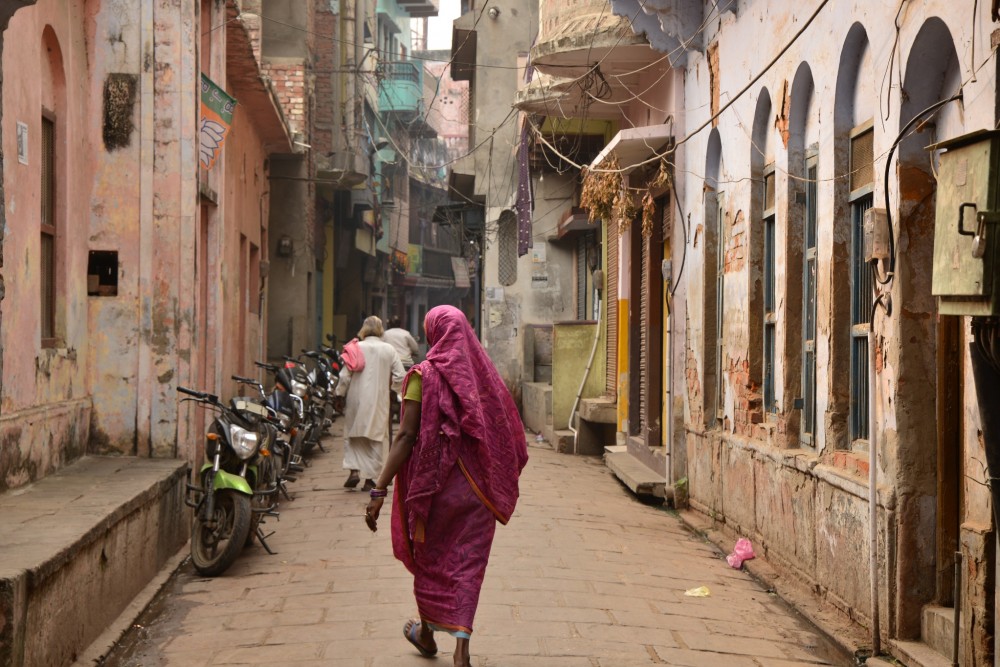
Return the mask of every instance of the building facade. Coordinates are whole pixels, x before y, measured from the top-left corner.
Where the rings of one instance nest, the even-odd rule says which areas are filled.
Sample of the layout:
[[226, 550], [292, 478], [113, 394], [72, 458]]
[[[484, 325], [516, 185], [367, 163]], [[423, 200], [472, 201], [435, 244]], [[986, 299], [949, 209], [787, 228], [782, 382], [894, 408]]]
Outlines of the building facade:
[[[992, 440], [979, 409], [997, 390], [974, 382], [976, 325], [959, 310], [939, 310], [934, 238], [958, 219], [958, 210], [941, 210], [963, 178], [939, 180], [952, 140], [996, 125], [996, 61], [990, 38], [997, 26], [987, 8], [963, 3], [932, 2], [877, 7], [869, 3], [818, 3], [816, 7], [736, 2], [640, 3], [612, 0], [614, 13], [635, 18], [632, 25], [684, 75], [674, 113], [673, 146], [656, 152], [673, 171], [678, 205], [672, 232], [672, 277], [678, 286], [671, 307], [673, 346], [664, 390], [679, 402], [667, 482], [684, 482], [693, 507], [733, 533], [749, 537], [770, 562], [809, 585], [822, 598], [872, 633], [871, 643], [911, 664], [922, 664], [927, 646], [951, 657], [950, 633], [930, 631], [954, 623], [953, 581], [959, 552], [961, 665], [993, 664], [996, 533], [987, 481]], [[866, 230], [889, 247], [864, 243]]]

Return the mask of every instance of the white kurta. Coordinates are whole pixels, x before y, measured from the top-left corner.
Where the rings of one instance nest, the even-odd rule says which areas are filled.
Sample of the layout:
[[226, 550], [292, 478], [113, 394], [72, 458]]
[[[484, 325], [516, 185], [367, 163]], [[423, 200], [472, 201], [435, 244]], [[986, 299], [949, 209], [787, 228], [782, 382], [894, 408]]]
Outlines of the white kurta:
[[[366, 469], [362, 478], [374, 478], [379, 471], [374, 469], [376, 465], [380, 470], [382, 457], [382, 444], [387, 440], [390, 403], [390, 391], [399, 392], [404, 376], [404, 370], [398, 355], [392, 346], [375, 336], [370, 336], [358, 343], [365, 359], [365, 365], [362, 371], [355, 373], [346, 368], [342, 369], [335, 394], [339, 396], [346, 396], [344, 434], [345, 438], [345, 469]], [[362, 461], [367, 462], [365, 466], [358, 465]]]

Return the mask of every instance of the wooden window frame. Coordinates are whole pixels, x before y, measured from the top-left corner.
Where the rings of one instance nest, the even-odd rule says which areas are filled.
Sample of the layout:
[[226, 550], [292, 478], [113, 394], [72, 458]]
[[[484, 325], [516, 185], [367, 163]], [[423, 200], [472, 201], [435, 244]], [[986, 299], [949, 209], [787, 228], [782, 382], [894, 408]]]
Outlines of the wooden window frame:
[[800, 441], [803, 446], [814, 447], [817, 426], [816, 403], [817, 386], [816, 369], [816, 353], [818, 277], [817, 237], [818, 229], [818, 149], [812, 149], [806, 153], [805, 167], [806, 183], [806, 208], [803, 233], [802, 302], [802, 416], [800, 423]]
[[775, 252], [776, 248], [776, 194], [777, 188], [775, 167], [772, 162], [763, 169], [762, 202], [768, 202], [768, 183], [771, 185], [771, 206], [762, 210], [763, 242], [763, 278], [764, 286], [762, 322], [763, 360], [763, 400], [765, 416], [777, 413], [777, 404], [775, 387], [777, 374], [776, 351], [777, 296], [776, 292], [777, 276]]
[[[863, 226], [864, 212], [873, 206], [875, 177], [873, 168], [872, 181], [851, 190], [848, 199], [851, 218], [851, 246], [849, 271], [851, 302], [849, 372], [850, 379], [848, 429], [850, 449], [867, 450], [869, 431], [868, 399], [870, 390], [868, 374], [868, 335], [871, 324], [872, 282], [871, 270], [863, 256]], [[852, 129], [849, 135], [849, 142], [868, 132], [874, 132], [874, 121], [870, 120]], [[857, 167], [853, 164], [849, 164], [852, 174]], [[849, 143], [849, 156], [854, 154]]]
[[[57, 148], [57, 123], [55, 114], [44, 108], [41, 115], [40, 132], [40, 180], [41, 190], [39, 268], [40, 309], [39, 318], [40, 343], [42, 348], [56, 348], [59, 342], [58, 331], [58, 312], [57, 303], [59, 296], [58, 282], [59, 250]], [[50, 240], [51, 256], [47, 270], [44, 256], [46, 239]], [[47, 146], [46, 135], [50, 130], [51, 136]]]

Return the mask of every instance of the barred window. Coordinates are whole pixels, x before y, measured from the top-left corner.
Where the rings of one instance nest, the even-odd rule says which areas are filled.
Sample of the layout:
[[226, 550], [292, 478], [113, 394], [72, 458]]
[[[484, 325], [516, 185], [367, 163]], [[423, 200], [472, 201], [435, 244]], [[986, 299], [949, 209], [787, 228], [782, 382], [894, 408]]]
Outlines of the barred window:
[[850, 336], [850, 442], [868, 439], [869, 430], [868, 417], [868, 403], [869, 389], [868, 336], [870, 326], [873, 289], [871, 268], [864, 259], [863, 230], [864, 213], [873, 206], [874, 169], [873, 164], [873, 124], [869, 121], [850, 132], [851, 180], [851, 245], [850, 268], [851, 307]]
[[816, 428], [816, 354], [817, 262], [817, 159], [814, 155], [807, 160], [806, 169], [806, 216], [804, 233], [803, 272], [803, 295], [802, 299], [803, 317], [802, 368], [803, 404], [802, 412], [801, 431], [802, 440], [807, 444], [812, 444]]
[[56, 219], [55, 132], [55, 124], [53, 120], [43, 116], [41, 124], [41, 223], [40, 266], [41, 308], [40, 319], [42, 344], [46, 346], [54, 346], [56, 335], [56, 276], [57, 272]]
[[777, 317], [775, 292], [776, 278], [775, 245], [775, 174], [773, 164], [765, 168], [763, 201], [764, 261], [763, 351], [763, 374], [764, 408], [766, 413], [776, 413], [775, 384], [776, 326]]

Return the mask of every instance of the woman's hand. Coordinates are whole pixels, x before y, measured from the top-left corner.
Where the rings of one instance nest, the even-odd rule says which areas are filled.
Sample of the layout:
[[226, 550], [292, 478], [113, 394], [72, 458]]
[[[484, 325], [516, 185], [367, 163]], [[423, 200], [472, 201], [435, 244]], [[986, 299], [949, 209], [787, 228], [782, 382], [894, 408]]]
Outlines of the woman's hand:
[[372, 498], [368, 504], [365, 515], [365, 521], [371, 531], [376, 533], [377, 529], [377, 521], [385, 498]]

